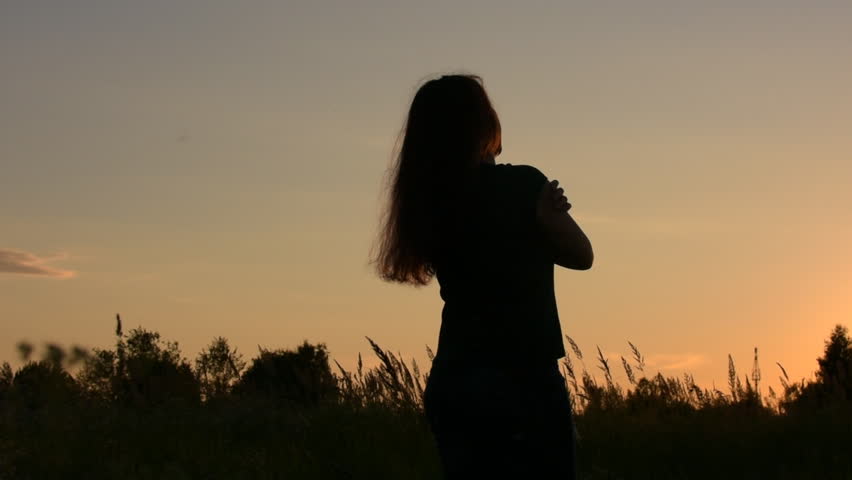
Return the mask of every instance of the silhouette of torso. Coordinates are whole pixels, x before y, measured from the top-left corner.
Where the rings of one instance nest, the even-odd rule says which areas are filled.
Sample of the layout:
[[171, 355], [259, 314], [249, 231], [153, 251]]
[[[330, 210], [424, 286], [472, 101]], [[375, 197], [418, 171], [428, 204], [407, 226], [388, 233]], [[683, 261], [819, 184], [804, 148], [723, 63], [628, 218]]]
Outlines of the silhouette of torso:
[[436, 276], [444, 304], [435, 363], [463, 363], [483, 361], [492, 365], [518, 366], [548, 363], [565, 355], [553, 284], [554, 263], [543, 248], [544, 240], [536, 222], [535, 215], [538, 193], [547, 179], [535, 166], [481, 163], [477, 169], [478, 180], [472, 192], [471, 209], [460, 224], [452, 243], [435, 262]]

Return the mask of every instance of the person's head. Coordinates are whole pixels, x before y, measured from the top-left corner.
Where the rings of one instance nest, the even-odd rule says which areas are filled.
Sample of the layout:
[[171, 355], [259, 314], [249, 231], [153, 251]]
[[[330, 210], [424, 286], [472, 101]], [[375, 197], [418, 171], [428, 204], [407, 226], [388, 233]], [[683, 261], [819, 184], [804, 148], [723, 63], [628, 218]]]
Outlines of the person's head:
[[411, 103], [404, 129], [404, 135], [400, 156], [413, 156], [424, 158], [422, 165], [434, 167], [458, 167], [460, 163], [475, 163], [487, 156], [497, 156], [501, 150], [501, 129], [498, 117], [483, 86], [482, 78], [474, 75], [446, 75], [426, 82], [417, 91]]
[[385, 280], [418, 285], [426, 285], [434, 274], [434, 261], [444, 245], [451, 241], [454, 227], [467, 206], [466, 195], [470, 188], [476, 166], [500, 154], [502, 147], [500, 122], [479, 77], [474, 75], [446, 75], [425, 82], [414, 95], [401, 135], [402, 140], [391, 171], [389, 197], [380, 236], [380, 251], [376, 260], [379, 274]]

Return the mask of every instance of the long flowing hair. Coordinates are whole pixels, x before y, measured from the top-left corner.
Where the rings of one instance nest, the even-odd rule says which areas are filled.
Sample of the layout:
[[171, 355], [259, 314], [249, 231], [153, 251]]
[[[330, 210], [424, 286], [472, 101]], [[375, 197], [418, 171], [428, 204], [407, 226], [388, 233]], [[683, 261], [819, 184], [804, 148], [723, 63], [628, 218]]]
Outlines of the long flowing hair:
[[402, 140], [390, 171], [387, 205], [382, 218], [378, 254], [375, 260], [379, 276], [384, 280], [421, 286], [428, 284], [435, 273], [435, 263], [453, 240], [453, 235], [469, 209], [470, 192], [474, 187], [476, 166], [489, 156], [498, 156], [502, 148], [500, 122], [479, 76], [464, 74], [442, 76], [425, 82], [414, 95], [404, 126], [400, 133]]

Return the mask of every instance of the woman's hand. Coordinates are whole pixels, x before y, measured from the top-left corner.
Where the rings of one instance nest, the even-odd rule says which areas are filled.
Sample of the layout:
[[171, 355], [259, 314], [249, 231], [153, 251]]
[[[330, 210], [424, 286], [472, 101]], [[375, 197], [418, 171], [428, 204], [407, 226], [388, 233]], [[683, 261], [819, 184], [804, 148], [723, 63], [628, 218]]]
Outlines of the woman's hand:
[[548, 183], [550, 196], [550, 208], [557, 211], [568, 212], [572, 206], [564, 195], [564, 190], [560, 187], [558, 187], [558, 180], [554, 179]]
[[538, 203], [536, 211], [537, 217], [540, 222], [548, 223], [556, 221], [570, 210], [571, 206], [564, 194], [564, 190], [558, 186], [559, 181], [554, 179], [543, 185], [539, 194]]
[[576, 223], [568, 212], [571, 207], [563, 193], [563, 189], [558, 187], [558, 181], [552, 180], [542, 186], [540, 190], [536, 214], [538, 225], [544, 233], [546, 241], [545, 248], [550, 251], [555, 264], [571, 269], [584, 270], [591, 268], [594, 256], [591, 244], [583, 231]]

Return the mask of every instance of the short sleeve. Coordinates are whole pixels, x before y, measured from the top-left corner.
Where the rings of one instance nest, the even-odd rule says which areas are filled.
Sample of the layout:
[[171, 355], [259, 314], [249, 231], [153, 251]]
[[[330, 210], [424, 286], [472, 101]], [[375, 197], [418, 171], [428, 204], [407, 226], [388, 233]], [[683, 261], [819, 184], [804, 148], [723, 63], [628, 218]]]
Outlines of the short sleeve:
[[536, 167], [529, 165], [514, 165], [513, 170], [518, 197], [519, 207], [521, 214], [521, 223], [531, 228], [535, 226], [537, 205], [539, 192], [544, 184], [548, 182], [548, 178]]
[[524, 252], [524, 257], [540, 259], [549, 258], [548, 250], [545, 246], [544, 233], [537, 222], [536, 213], [539, 194], [543, 186], [548, 182], [548, 178], [536, 167], [529, 165], [515, 165], [510, 167], [511, 182], [514, 193], [512, 212], [514, 219], [511, 223], [515, 224], [513, 237], [517, 248]]

